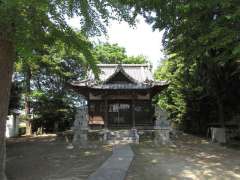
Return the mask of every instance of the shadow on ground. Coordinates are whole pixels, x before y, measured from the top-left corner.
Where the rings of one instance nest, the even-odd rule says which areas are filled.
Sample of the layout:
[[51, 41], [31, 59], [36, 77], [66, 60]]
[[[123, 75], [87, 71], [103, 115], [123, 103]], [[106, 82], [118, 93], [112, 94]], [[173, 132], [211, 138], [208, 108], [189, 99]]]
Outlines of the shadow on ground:
[[[174, 140], [174, 145], [168, 146], [155, 146], [152, 141], [146, 141], [142, 142], [138, 145], [132, 145], [135, 157], [128, 171], [127, 180], [149, 180], [188, 179], [192, 179], [196, 180], [201, 179], [240, 179], [240, 151], [235, 149], [210, 143], [202, 138], [184, 134]], [[104, 146], [94, 141], [97, 147], [89, 149], [67, 149], [67, 144], [64, 139], [58, 138], [54, 136], [48, 136], [46, 137], [29, 137], [9, 139], [7, 143], [7, 175], [10, 180], [80, 180], [87, 179], [89, 175], [98, 169], [102, 164], [111, 154], [112, 150], [112, 146]]]
[[78, 180], [85, 179], [101, 165], [111, 154], [112, 150], [112, 146], [105, 146], [95, 143], [97, 145], [95, 148], [87, 149], [67, 149], [67, 144], [64, 139], [53, 136], [48, 136], [46, 137], [29, 137], [17, 138], [9, 139], [7, 143], [7, 166], [6, 173], [7, 171], [8, 180], [63, 180], [73, 180], [77, 179]]
[[133, 145], [132, 147], [135, 153], [135, 158], [130, 168], [128, 173], [127, 180], [157, 180], [161, 179], [165, 180], [170, 179], [195, 179], [193, 180], [202, 179], [240, 179], [240, 151], [221, 146], [216, 144], [212, 144], [205, 140], [201, 138], [185, 134], [180, 136], [174, 141], [174, 145], [170, 146], [164, 146], [158, 147], [154, 146], [152, 142], [143, 142], [139, 145]]

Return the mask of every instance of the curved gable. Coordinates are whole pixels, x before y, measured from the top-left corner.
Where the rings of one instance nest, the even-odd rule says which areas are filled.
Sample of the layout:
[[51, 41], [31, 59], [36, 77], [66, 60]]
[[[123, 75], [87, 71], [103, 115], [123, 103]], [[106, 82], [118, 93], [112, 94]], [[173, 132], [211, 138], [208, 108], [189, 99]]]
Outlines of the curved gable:
[[122, 66], [122, 65], [119, 64], [116, 69], [115, 72], [104, 81], [104, 84], [113, 84], [126, 83], [124, 84], [130, 83], [134, 83], [134, 84], [138, 83], [137, 81], [125, 72]]

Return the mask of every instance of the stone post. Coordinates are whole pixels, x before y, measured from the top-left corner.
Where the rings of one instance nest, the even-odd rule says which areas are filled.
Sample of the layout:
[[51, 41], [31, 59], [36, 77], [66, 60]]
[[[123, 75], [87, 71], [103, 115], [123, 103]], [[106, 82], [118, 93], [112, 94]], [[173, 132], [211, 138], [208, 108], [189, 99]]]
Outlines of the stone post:
[[154, 143], [157, 145], [162, 145], [171, 144], [170, 137], [170, 131], [171, 129], [169, 121], [167, 120], [168, 116], [166, 111], [161, 110], [160, 108], [156, 106], [155, 109], [155, 115], [156, 119], [154, 129], [155, 129], [154, 134], [155, 134]]
[[82, 107], [78, 109], [76, 114], [75, 117], [74, 125], [73, 129], [74, 133], [73, 140], [73, 144], [76, 146], [82, 147], [86, 147], [88, 144], [88, 113], [87, 108], [86, 106], [82, 106]]

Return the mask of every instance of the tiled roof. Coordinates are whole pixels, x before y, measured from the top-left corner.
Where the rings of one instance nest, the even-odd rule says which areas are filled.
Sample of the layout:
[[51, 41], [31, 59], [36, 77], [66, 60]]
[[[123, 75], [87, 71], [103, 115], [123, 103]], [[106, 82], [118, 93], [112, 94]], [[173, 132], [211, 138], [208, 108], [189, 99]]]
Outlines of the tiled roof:
[[89, 86], [95, 89], [147, 89], [151, 88], [155, 86], [164, 86], [168, 84], [166, 81], [158, 81], [160, 82], [149, 83], [133, 84], [102, 84]]
[[[88, 77], [86, 80], [78, 81], [73, 81], [71, 84], [72, 86], [77, 87], [96, 89], [107, 89], [105, 90], [112, 89], [148, 89], [152, 88], [165, 87], [169, 83], [165, 81], [154, 81], [149, 65], [145, 64], [120, 64], [122, 65], [114, 64], [99, 64], [98, 67], [100, 68], [101, 72], [99, 75], [100, 81], [96, 80], [93, 73], [91, 71], [88, 75]], [[119, 72], [120, 71], [128, 77], [133, 83], [105, 83], [110, 79], [117, 73]]]
[[[127, 74], [139, 83], [141, 83], [147, 81], [153, 81], [153, 77], [151, 72], [150, 67], [148, 64], [120, 64], [122, 65], [116, 64], [98, 64], [99, 70], [100, 68], [100, 73], [99, 75], [100, 81], [104, 82], [105, 81], [111, 76], [114, 74], [118, 67], [119, 66], [121, 66], [125, 72]], [[91, 71], [89, 74], [89, 79], [95, 79], [94, 75]]]
[[99, 84], [101, 85], [97, 85], [91, 86], [95, 89], [146, 89], [152, 87], [147, 84]]

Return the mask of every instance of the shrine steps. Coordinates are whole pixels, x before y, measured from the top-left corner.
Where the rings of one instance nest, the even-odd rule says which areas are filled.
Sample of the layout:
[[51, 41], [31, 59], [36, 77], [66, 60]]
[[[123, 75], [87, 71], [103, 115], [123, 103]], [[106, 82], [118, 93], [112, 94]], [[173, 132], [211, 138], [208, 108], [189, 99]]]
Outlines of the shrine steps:
[[132, 130], [114, 130], [110, 131], [108, 136], [108, 140], [107, 140], [109, 144], [125, 144], [134, 143], [138, 143], [138, 140], [139, 138], [137, 134], [132, 132]]

